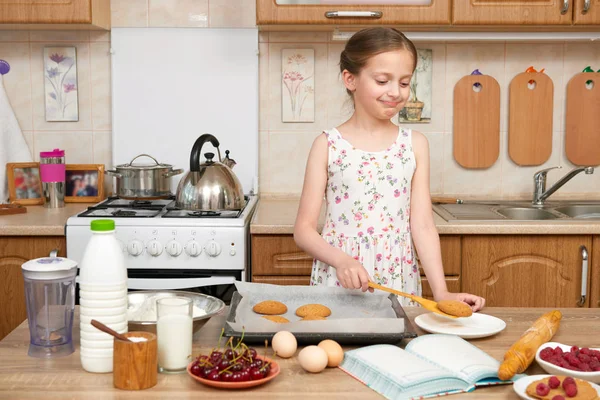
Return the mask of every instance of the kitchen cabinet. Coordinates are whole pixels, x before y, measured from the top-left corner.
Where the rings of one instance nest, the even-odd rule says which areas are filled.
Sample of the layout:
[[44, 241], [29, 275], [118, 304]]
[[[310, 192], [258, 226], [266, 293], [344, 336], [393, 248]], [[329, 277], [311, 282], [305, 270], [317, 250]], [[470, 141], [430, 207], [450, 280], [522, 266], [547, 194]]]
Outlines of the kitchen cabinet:
[[35, 29], [39, 28], [46, 29], [110, 29], [110, 0], [60, 0], [28, 1], [0, 0], [0, 29]]
[[[275, 0], [256, 0], [257, 24], [268, 30], [269, 26], [284, 25], [310, 25], [313, 30], [316, 25], [392, 25], [396, 24], [409, 25], [448, 25], [450, 21], [451, 0], [432, 0], [430, 5], [411, 5], [393, 4], [379, 5], [375, 4], [367, 5], [345, 5], [337, 4], [333, 5], [297, 4], [299, 2], [294, 0], [293, 4], [283, 4], [287, 1]], [[335, 12], [357, 12], [364, 13], [364, 17], [355, 17], [335, 16]]]
[[590, 268], [588, 268], [588, 276], [586, 288], [588, 295], [583, 305], [578, 304], [581, 296], [583, 263], [582, 256], [582, 245], [586, 248], [589, 254], [592, 250], [592, 235], [478, 235], [462, 237], [462, 291], [476, 294], [486, 298], [486, 305], [493, 307], [590, 307]]
[[[310, 285], [313, 258], [297, 247], [292, 234], [272, 235], [264, 235], [252, 235], [251, 241], [252, 253], [252, 282], [285, 285]], [[441, 236], [440, 239], [442, 256], [448, 289], [452, 291], [460, 291], [461, 259], [461, 238], [457, 235]], [[432, 298], [432, 293], [426, 278], [422, 277], [423, 297]], [[420, 275], [424, 275], [422, 269]]]
[[590, 262], [589, 267], [591, 270], [591, 277], [589, 297], [590, 299], [590, 307], [595, 308], [600, 308], [600, 236], [596, 235], [593, 239], [592, 250], [590, 254]]
[[0, 240], [0, 274], [1, 278], [0, 283], [0, 340], [26, 319], [26, 308], [23, 276], [21, 270], [21, 265], [25, 262], [32, 259], [47, 256], [54, 250], [58, 250], [58, 256], [66, 257], [66, 242], [65, 237], [55, 236], [20, 236], [8, 237], [2, 236]]
[[573, 0], [522, 0], [508, 1], [472, 0], [468, 1], [460, 0], [453, 0], [452, 24], [465, 25], [568, 25], [572, 23], [573, 7]]
[[576, 25], [600, 25], [600, 0], [575, 0], [573, 12], [573, 23]]

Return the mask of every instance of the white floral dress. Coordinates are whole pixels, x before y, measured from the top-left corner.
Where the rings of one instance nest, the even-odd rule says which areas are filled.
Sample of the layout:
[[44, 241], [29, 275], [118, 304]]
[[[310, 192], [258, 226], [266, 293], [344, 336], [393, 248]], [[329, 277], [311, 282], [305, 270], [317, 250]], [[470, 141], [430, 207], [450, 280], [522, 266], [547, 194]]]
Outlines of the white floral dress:
[[[376, 283], [412, 294], [421, 296], [421, 282], [410, 233], [410, 202], [411, 182], [416, 166], [416, 162], [412, 147], [411, 133], [410, 129], [399, 128], [398, 138], [388, 149], [378, 152], [367, 152], [355, 148], [341, 136], [336, 128], [324, 132], [328, 139], [328, 180], [326, 190], [326, 218], [322, 236], [329, 244], [352, 256], [362, 264]], [[334, 268], [318, 260], [314, 260], [310, 285], [340, 286]], [[402, 305], [415, 305], [409, 299], [399, 298]]]

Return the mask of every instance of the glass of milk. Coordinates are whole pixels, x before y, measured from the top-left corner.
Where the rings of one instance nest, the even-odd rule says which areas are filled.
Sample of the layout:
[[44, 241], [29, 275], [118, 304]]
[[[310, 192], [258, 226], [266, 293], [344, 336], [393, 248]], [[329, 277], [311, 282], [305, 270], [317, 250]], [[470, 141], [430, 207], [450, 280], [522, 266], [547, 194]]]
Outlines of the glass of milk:
[[180, 296], [162, 298], [157, 300], [157, 324], [158, 368], [160, 372], [167, 373], [174, 373], [185, 372], [187, 365], [191, 362], [192, 358], [193, 314], [193, 306], [192, 299]]

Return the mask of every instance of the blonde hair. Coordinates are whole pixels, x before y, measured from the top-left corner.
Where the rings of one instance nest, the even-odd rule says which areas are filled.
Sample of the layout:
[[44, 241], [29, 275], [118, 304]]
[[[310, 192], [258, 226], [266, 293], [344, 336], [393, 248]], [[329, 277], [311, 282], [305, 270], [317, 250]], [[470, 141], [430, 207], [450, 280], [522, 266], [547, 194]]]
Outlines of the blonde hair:
[[[414, 61], [413, 70], [416, 68], [417, 58], [417, 51], [414, 45], [405, 35], [395, 28], [377, 27], [371, 27], [359, 31], [350, 38], [340, 56], [340, 72], [347, 70], [354, 75], [358, 75], [365, 66], [370, 58], [379, 54], [396, 50], [407, 50], [411, 55]], [[349, 95], [353, 95], [351, 91], [346, 89]]]

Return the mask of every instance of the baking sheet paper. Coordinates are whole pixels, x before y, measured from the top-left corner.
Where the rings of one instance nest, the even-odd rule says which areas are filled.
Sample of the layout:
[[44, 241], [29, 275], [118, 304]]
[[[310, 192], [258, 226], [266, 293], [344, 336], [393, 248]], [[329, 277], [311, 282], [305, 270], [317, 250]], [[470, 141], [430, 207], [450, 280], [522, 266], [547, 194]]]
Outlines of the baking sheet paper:
[[[237, 290], [243, 297], [238, 305], [234, 322], [227, 321], [233, 329], [239, 332], [275, 332], [281, 330], [299, 333], [376, 333], [397, 334], [405, 331], [404, 319], [396, 316], [386, 293], [363, 293], [359, 290], [350, 290], [342, 288], [317, 286], [285, 286], [244, 282], [235, 282]], [[288, 308], [287, 314], [281, 314], [291, 323], [281, 324], [264, 319], [260, 314], [255, 313], [252, 309], [257, 303], [267, 300], [276, 300], [285, 304]], [[332, 313], [326, 320], [310, 321], [300, 321], [301, 318], [295, 315], [295, 310], [302, 305], [315, 303], [322, 304], [331, 309]]]

